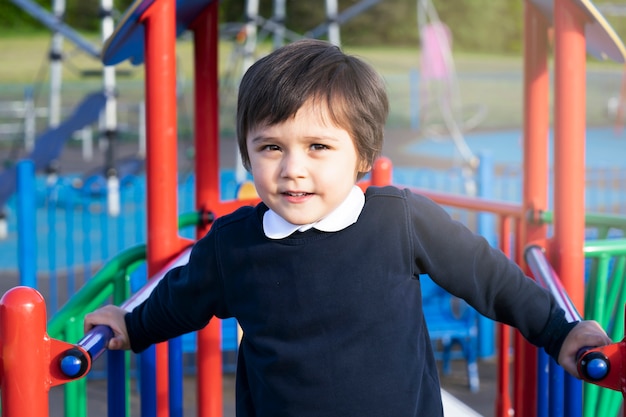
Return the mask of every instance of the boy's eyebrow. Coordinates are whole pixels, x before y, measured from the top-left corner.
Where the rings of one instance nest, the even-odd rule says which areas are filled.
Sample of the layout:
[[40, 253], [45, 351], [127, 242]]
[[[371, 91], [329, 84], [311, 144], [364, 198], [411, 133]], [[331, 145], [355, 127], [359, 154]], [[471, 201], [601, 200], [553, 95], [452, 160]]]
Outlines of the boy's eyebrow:
[[254, 143], [269, 139], [270, 139], [270, 137], [261, 135], [257, 136], [256, 136], [251, 139], [251, 142]]
[[[336, 142], [340, 142], [340, 141], [337, 137], [323, 135], [319, 136], [313, 136], [305, 136], [304, 139], [311, 140], [326, 140]], [[261, 142], [267, 140], [277, 140], [277, 138], [270, 136], [259, 135], [254, 137], [250, 140], [252, 144], [253, 143]]]

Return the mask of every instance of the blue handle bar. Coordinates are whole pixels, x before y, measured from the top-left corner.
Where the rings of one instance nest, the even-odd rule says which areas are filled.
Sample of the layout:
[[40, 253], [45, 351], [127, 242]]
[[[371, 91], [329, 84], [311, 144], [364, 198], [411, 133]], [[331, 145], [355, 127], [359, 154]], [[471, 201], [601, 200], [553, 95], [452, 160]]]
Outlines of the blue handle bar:
[[[113, 336], [113, 331], [109, 326], [99, 325], [89, 331], [76, 345], [77, 347], [68, 350], [64, 352], [60, 360], [60, 368], [63, 374], [70, 378], [78, 378], [82, 376], [88, 371], [89, 363], [99, 357], [105, 351], [109, 341]], [[88, 352], [89, 358], [85, 356], [84, 352]]]

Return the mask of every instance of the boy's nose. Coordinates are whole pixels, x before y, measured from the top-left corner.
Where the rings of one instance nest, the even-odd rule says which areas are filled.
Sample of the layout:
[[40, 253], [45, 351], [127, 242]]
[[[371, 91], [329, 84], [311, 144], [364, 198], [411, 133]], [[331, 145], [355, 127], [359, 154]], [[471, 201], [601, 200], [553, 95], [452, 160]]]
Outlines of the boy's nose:
[[304, 156], [297, 153], [289, 152], [284, 155], [281, 164], [281, 175], [285, 178], [300, 178], [305, 176], [306, 171], [305, 164], [305, 160]]

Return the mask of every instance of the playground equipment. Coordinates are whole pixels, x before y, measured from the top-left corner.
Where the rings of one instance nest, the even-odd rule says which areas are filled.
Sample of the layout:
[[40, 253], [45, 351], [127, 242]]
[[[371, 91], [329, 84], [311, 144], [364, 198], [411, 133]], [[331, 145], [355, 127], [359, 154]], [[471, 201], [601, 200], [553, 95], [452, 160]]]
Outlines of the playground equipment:
[[[563, 284], [576, 306], [581, 310], [583, 280], [582, 253], [584, 214], [583, 188], [584, 158], [584, 92], [585, 48], [598, 57], [606, 56], [619, 62], [626, 59], [625, 48], [591, 4], [584, 1], [557, 0], [551, 1], [530, 1], [526, 2], [525, 26], [525, 163], [524, 200], [522, 206], [487, 203], [474, 200], [455, 200], [445, 196], [429, 193], [437, 202], [500, 213], [504, 238], [500, 243], [512, 257], [521, 263], [520, 254], [513, 254], [509, 233], [512, 223], [518, 232], [515, 244], [517, 252], [528, 242], [547, 241], [547, 227], [541, 220], [541, 213], [547, 209], [547, 135], [549, 127], [547, 52], [547, 34], [549, 26], [554, 19], [556, 44], [555, 65], [555, 157], [558, 162], [555, 175], [555, 224], [551, 247], [552, 261], [558, 274], [566, 278]], [[254, 204], [257, 200], [221, 201], [219, 195], [217, 137], [217, 2], [206, 0], [138, 0], [128, 11], [114, 35], [108, 40], [103, 56], [104, 63], [111, 65], [129, 59], [135, 63], [145, 62], [149, 144], [147, 150], [148, 229], [147, 254], [148, 276], [154, 276], [190, 244], [177, 233], [176, 174], [175, 37], [187, 28], [194, 33], [196, 75], [195, 110], [195, 133], [197, 163], [196, 207], [206, 220], [197, 228], [197, 237], [206, 234], [212, 218], [229, 212], [243, 204]], [[496, 416], [536, 416], [537, 393], [528, 387], [536, 382], [535, 351], [516, 337], [513, 388], [508, 370], [509, 333], [503, 328], [500, 338], [500, 352], [504, 353], [496, 411]], [[221, 367], [218, 347], [219, 331], [214, 320], [198, 336], [198, 379], [203, 395], [199, 397], [199, 416], [215, 416], [221, 413]], [[160, 416], [168, 415], [168, 377], [165, 368], [168, 347], [160, 344], [156, 349], [156, 413]], [[391, 183], [390, 162], [381, 158], [373, 172], [372, 184]], [[13, 356], [3, 353], [3, 366], [15, 366]], [[14, 374], [4, 370], [1, 383], [6, 384]]]
[[[83, 38], [80, 34], [62, 21], [65, 10], [65, 0], [53, 0], [52, 14], [31, 0], [10, 0], [16, 5], [39, 21], [53, 32], [49, 56], [50, 62], [50, 89], [48, 113], [49, 118], [48, 123], [49, 129], [45, 134], [71, 134], [72, 132], [54, 130], [61, 122], [61, 93], [63, 50], [63, 42], [64, 38], [68, 39], [79, 49], [94, 59], [99, 60], [101, 51]], [[114, 150], [114, 144], [118, 133], [116, 87], [116, 72], [114, 67], [104, 66], [102, 70], [103, 88], [102, 93], [106, 98], [100, 119], [100, 128], [101, 138], [106, 144], [106, 161], [105, 174], [107, 185], [107, 193], [108, 211], [110, 215], [117, 216], [120, 210], [119, 195], [119, 176], [116, 170]], [[114, 26], [113, 17], [113, 0], [101, 0], [100, 4], [101, 22], [101, 37], [103, 42], [112, 34]]]
[[[72, 133], [84, 126], [89, 125], [97, 121], [101, 111], [105, 106], [106, 98], [103, 94], [98, 92], [87, 96], [75, 109], [72, 115], [54, 128], [48, 130], [38, 138], [32, 151], [27, 158], [33, 160], [37, 170], [42, 170], [48, 168], [48, 164], [58, 158], [66, 141], [71, 137]], [[3, 206], [15, 190], [16, 167], [14, 166], [0, 173], [0, 207]]]
[[[626, 399], [626, 385], [624, 377], [625, 372], [624, 361], [626, 361], [626, 338], [618, 342], [606, 346], [581, 350], [578, 359], [578, 372], [583, 380], [596, 385], [622, 393], [622, 409], [624, 397]], [[566, 318], [570, 321], [582, 320], [576, 308], [569, 298], [560, 281], [547, 259], [544, 248], [533, 244], [525, 248], [525, 259], [537, 281], [552, 293], [566, 313]], [[550, 398], [544, 409], [549, 413], [543, 415], [563, 415], [563, 405], [559, 403], [560, 399], [555, 396]], [[569, 391], [570, 398], [581, 395], [582, 389], [581, 383], [568, 375], [566, 379], [566, 387]], [[613, 403], [612, 410], [608, 410], [605, 403], [602, 407], [593, 408], [586, 407], [590, 413], [614, 416], [619, 404]], [[569, 404], [567, 415], [581, 415], [583, 409], [571, 407], [579, 407], [583, 404], [574, 402]], [[555, 392], [554, 381], [560, 382], [564, 375], [557, 377], [550, 375], [549, 392]], [[551, 363], [551, 375], [555, 370], [556, 366]], [[624, 325], [623, 315], [617, 319]], [[622, 415], [626, 415], [626, 410], [622, 410]], [[543, 377], [547, 379], [547, 374]]]
[[[95, 93], [86, 97], [76, 108], [73, 114], [61, 124], [49, 129], [40, 136], [35, 143], [34, 147], [28, 156], [34, 163], [37, 170], [42, 170], [49, 169], [51, 163], [58, 158], [65, 143], [71, 136], [76, 131], [97, 121], [101, 111], [105, 107], [106, 97], [101, 93]], [[17, 167], [14, 165], [9, 167], [0, 173], [0, 239], [5, 238], [7, 234], [6, 215], [4, 211], [4, 207], [8, 200], [15, 191], [16, 187], [16, 179]]]
[[460, 158], [462, 171], [466, 178], [465, 184], [467, 195], [476, 195], [475, 171], [478, 164], [478, 159], [468, 146], [463, 133], [473, 128], [481, 122], [487, 112], [484, 106], [479, 106], [477, 111], [470, 117], [466, 119], [466, 110], [462, 102], [452, 55], [452, 36], [450, 30], [439, 18], [431, 0], [417, 0], [417, 17], [421, 48], [421, 59], [419, 79], [419, 103], [418, 110], [420, 136], [451, 139]]
[[[466, 362], [467, 376], [471, 392], [479, 392], [479, 380], [477, 359], [478, 355], [478, 313], [459, 298], [452, 296], [432, 281], [429, 276], [423, 274], [420, 278], [422, 297], [425, 301], [423, 307], [430, 338], [435, 345], [435, 356], [442, 360], [442, 370], [444, 375], [451, 373], [451, 359], [461, 359]], [[460, 346], [460, 350], [452, 352], [455, 344]], [[441, 349], [436, 348], [438, 343], [442, 345]]]
[[417, 0], [417, 16], [421, 47], [419, 115], [420, 121], [419, 128], [422, 135], [439, 137], [444, 136], [449, 136], [455, 145], [465, 165], [473, 169], [477, 163], [477, 159], [468, 146], [463, 136], [465, 132], [474, 128], [483, 120], [487, 109], [481, 106], [468, 118], [464, 113], [468, 112], [463, 106], [452, 54], [452, 35], [450, 30], [439, 18], [431, 0]]

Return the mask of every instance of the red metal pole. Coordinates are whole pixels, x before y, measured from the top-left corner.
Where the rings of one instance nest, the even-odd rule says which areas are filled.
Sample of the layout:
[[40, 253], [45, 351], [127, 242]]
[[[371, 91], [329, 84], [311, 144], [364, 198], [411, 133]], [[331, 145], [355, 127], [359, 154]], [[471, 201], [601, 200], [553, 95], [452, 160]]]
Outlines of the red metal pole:
[[42, 296], [34, 290], [26, 287], [18, 287], [4, 294], [0, 302], [0, 331], [2, 370], [2, 382], [1, 386], [2, 404], [2, 416], [40, 417], [49, 415], [48, 388], [46, 381], [48, 373], [45, 353], [47, 349], [46, 320], [45, 302]]
[[177, 223], [177, 120], [176, 99], [175, 0], [158, 0], [148, 10], [145, 22], [145, 57], [147, 132], [149, 140], [146, 151], [147, 211], [147, 249], [148, 275], [152, 276], [165, 266], [170, 259], [180, 251], [181, 247]]
[[545, 239], [547, 234], [547, 226], [539, 221], [539, 212], [547, 209], [549, 169], [548, 144], [550, 124], [549, 83], [549, 77], [547, 61], [548, 53], [548, 24], [543, 15], [530, 1], [526, 1], [525, 16], [524, 73], [524, 132], [524, 146], [523, 159], [524, 163], [523, 180], [523, 211], [532, 218], [522, 218], [524, 222], [524, 238], [526, 243]]
[[51, 387], [73, 380], [62, 374], [59, 364], [60, 354], [75, 346], [49, 337], [46, 332], [46, 312], [45, 301], [39, 292], [32, 288], [22, 286], [13, 288], [5, 293], [0, 300], [0, 387], [2, 402], [2, 417], [41, 417], [49, 415], [49, 403], [48, 394]]
[[[178, 235], [177, 218], [177, 124], [176, 97], [176, 61], [175, 44], [176, 34], [175, 19], [176, 13], [175, 0], [159, 0], [153, 4], [142, 18], [145, 22], [145, 58], [147, 129], [148, 140], [146, 154], [147, 208], [147, 260], [148, 276], [152, 276], [165, 266], [182, 248], [182, 241]], [[163, 343], [156, 346], [156, 407], [158, 416], [165, 417], [169, 415], [169, 402], [168, 359], [167, 344]]]
[[[192, 24], [194, 32], [195, 86], [195, 136], [196, 204], [197, 208], [206, 210], [219, 204], [220, 200], [220, 193], [219, 172], [220, 168], [219, 153], [219, 86], [218, 63], [218, 2], [212, 1]], [[198, 230], [198, 238], [204, 235], [209, 230], [210, 224], [202, 225]]]
[[[196, 205], [198, 210], [212, 210], [220, 205], [219, 162], [219, 100], [218, 55], [218, 1], [212, 1], [191, 25], [194, 31], [195, 83], [195, 111]], [[198, 417], [218, 417], [223, 415], [221, 336], [221, 321], [214, 317], [206, 327], [197, 333], [198, 353], [197, 367], [198, 381]], [[207, 223], [197, 226], [197, 239], [205, 235], [211, 226]]]
[[552, 260], [557, 274], [562, 278], [564, 287], [578, 311], [583, 315], [584, 309], [584, 218], [585, 204], [584, 199], [585, 177], [585, 126], [586, 46], [584, 32], [584, 16], [574, 2], [567, 0], [555, 0], [554, 18], [555, 22], [555, 139], [554, 150], [555, 158], [554, 243]]
[[[549, 174], [548, 141], [550, 124], [549, 87], [549, 77], [547, 61], [548, 51], [548, 22], [532, 2], [526, 0], [524, 19], [524, 84], [523, 88], [524, 98], [524, 134], [523, 204], [523, 236], [520, 240], [521, 248], [531, 241], [546, 239], [547, 228], [538, 221], [540, 212], [548, 209], [548, 184]], [[537, 379], [536, 360], [536, 349], [516, 334], [515, 348], [514, 409], [517, 416], [532, 416], [536, 414], [537, 405], [536, 384]], [[498, 416], [509, 416], [509, 410], [498, 410]]]
[[[510, 372], [509, 361], [510, 357], [509, 353], [510, 349], [511, 331], [510, 327], [502, 324], [497, 325], [497, 339], [499, 354], [499, 363], [497, 377], [497, 389], [495, 405], [495, 417], [511, 417], [512, 404], [510, 396]], [[510, 229], [511, 229], [509, 217], [500, 216], [500, 248], [504, 254], [511, 257]]]
[[375, 162], [371, 174], [371, 185], [376, 186], [383, 186], [392, 184], [392, 163], [390, 159], [386, 157], [379, 157]]

